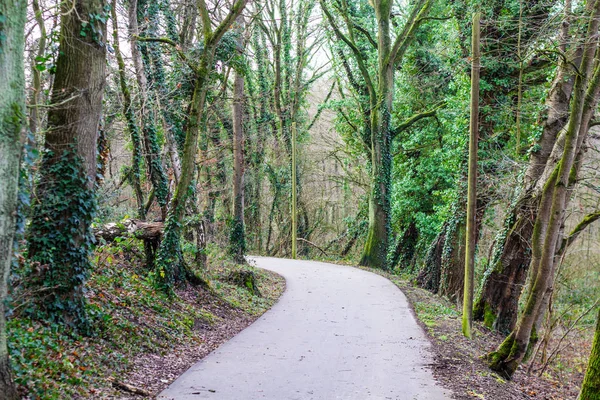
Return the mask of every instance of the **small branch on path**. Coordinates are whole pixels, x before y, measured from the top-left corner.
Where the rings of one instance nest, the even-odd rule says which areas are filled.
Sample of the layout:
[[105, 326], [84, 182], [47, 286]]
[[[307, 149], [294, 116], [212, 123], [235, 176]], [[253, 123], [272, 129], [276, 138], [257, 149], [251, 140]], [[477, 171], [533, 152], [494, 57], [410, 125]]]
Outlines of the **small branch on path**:
[[328, 254], [321, 248], [312, 242], [307, 240], [303, 238], [297, 238], [297, 240], [305, 242], [311, 245], [320, 251], [326, 256], [328, 256]]
[[111, 378], [108, 379], [112, 384], [115, 388], [135, 394], [147, 397], [150, 397], [154, 395], [150, 392], [144, 389], [138, 388], [123, 382], [118, 381], [111, 377]]

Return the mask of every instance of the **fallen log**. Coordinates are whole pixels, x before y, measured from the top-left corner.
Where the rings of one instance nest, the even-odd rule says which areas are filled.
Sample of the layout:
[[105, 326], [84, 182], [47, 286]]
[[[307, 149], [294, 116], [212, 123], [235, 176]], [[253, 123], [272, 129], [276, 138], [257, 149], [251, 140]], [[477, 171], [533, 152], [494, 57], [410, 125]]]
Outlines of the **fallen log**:
[[139, 239], [157, 242], [161, 239], [164, 227], [164, 222], [148, 222], [134, 219], [130, 219], [123, 222], [115, 223], [110, 223], [98, 228], [93, 229], [93, 233], [96, 239], [98, 240], [102, 239], [107, 242], [113, 242], [117, 238], [125, 238], [134, 237]]

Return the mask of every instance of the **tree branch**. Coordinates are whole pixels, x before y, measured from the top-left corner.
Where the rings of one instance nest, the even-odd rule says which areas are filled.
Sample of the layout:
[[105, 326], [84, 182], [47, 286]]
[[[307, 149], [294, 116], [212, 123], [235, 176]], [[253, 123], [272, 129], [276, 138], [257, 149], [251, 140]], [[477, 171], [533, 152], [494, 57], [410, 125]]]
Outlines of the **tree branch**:
[[355, 56], [356, 61], [370, 93], [374, 93], [374, 87], [372, 83], [371, 78], [367, 69], [364, 63], [362, 54], [356, 45], [341, 32], [328, 8], [327, 7], [324, 0], [319, 0], [322, 9], [325, 14], [328, 21], [332, 27], [336, 36], [350, 47]]
[[168, 38], [164, 37], [141, 37], [136, 35], [134, 38], [135, 40], [143, 42], [155, 42], [167, 44], [173, 47], [177, 53], [180, 58], [196, 73], [198, 69], [197, 65], [192, 62], [183, 51], [180, 45], [176, 42]]
[[426, 118], [430, 117], [434, 117], [439, 109], [445, 105], [445, 101], [435, 106], [435, 108], [421, 113], [416, 114], [407, 119], [403, 122], [397, 126], [391, 131], [392, 140], [399, 134], [413, 125], [420, 120]]
[[[316, 122], [321, 114], [324, 108], [325, 107], [319, 107], [315, 115], [306, 130], [309, 131]], [[327, 95], [322, 104], [325, 105], [329, 100], [331, 96], [335, 86], [336, 82], [334, 81]]]
[[198, 0], [199, 13], [200, 13], [202, 21], [204, 37], [205, 42], [210, 39], [212, 34], [211, 21], [207, 6], [206, 5], [205, 0]]
[[[221, 38], [243, 11], [246, 5], [249, 0], [237, 0], [228, 14], [223, 21], [222, 20], [211, 36], [209, 41], [206, 43], [208, 48], [208, 45], [214, 45], [219, 42]], [[204, 0], [200, 0], [200, 3], [204, 3]]]
[[585, 216], [575, 227], [568, 236], [563, 238], [559, 250], [556, 254], [562, 254], [563, 251], [574, 242], [583, 230], [584, 230], [591, 224], [600, 218], [600, 211], [596, 211]]
[[378, 45], [369, 32], [364, 28], [352, 20], [352, 24], [354, 28], [363, 34], [375, 49], [378, 49]]
[[397, 36], [390, 53], [386, 62], [391, 65], [395, 64], [397, 62], [402, 58], [408, 47], [414, 38], [414, 33], [424, 20], [431, 6], [431, 0], [419, 0], [413, 9], [401, 33]]

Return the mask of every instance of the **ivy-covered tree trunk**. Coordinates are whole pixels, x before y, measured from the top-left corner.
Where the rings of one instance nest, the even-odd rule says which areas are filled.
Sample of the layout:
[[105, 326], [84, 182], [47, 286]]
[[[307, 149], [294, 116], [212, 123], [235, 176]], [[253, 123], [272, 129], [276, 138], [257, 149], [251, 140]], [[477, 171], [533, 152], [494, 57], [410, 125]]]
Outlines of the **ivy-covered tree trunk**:
[[599, 312], [596, 327], [594, 338], [586, 372], [578, 400], [600, 400], [600, 310]]
[[598, 42], [592, 39], [597, 36], [600, 23], [600, 0], [596, 0], [591, 8], [588, 2], [585, 18], [587, 25], [580, 71], [575, 80], [568, 124], [564, 131], [564, 144], [559, 162], [551, 168], [552, 172], [544, 183], [532, 237], [531, 284], [526, 304], [523, 312], [520, 316], [516, 327], [496, 351], [489, 355], [490, 368], [511, 377], [525, 356], [527, 351], [534, 324], [538, 320], [548, 287], [552, 280], [555, 264], [555, 258], [561, 227], [564, 223], [566, 205], [568, 201], [567, 195], [570, 184], [576, 157], [579, 153], [597, 104], [600, 91], [600, 68], [597, 64]]
[[[417, 281], [420, 286], [449, 299], [459, 305], [462, 301], [463, 295], [466, 229], [465, 219], [466, 215], [466, 188], [461, 184], [458, 198], [452, 205], [450, 217], [446, 220], [436, 238], [430, 246], [423, 269], [419, 274]], [[488, 203], [489, 199], [481, 195], [477, 199], [477, 207], [475, 229], [475, 237], [478, 238], [483, 219], [483, 214]]]
[[407, 267], [412, 266], [415, 253], [419, 238], [419, 232], [415, 222], [413, 219], [404, 231], [398, 236], [389, 267], [393, 268], [397, 266], [402, 269], [406, 269]]
[[[560, 132], [566, 125], [569, 113], [569, 102], [573, 86], [573, 78], [566, 73], [570, 66], [561, 62], [546, 101], [545, 121], [540, 139], [536, 151], [532, 152], [524, 179], [524, 188], [506, 215], [504, 223], [504, 230], [495, 241], [489, 268], [484, 277], [482, 288], [474, 310], [474, 319], [483, 321], [489, 327], [508, 334], [514, 327], [517, 319], [519, 298], [524, 284], [531, 259], [530, 241], [533, 233], [533, 225], [536, 218], [541, 188], [537, 184], [542, 176]], [[568, 40], [568, 26], [565, 22], [562, 34], [562, 41]], [[565, 51], [566, 46], [560, 50]]]
[[26, 19], [26, 3], [19, 0], [8, 0], [0, 2], [0, 58], [0, 400], [16, 400], [18, 396], [12, 380], [12, 375], [8, 356], [5, 308], [7, 297], [7, 284], [12, 260], [13, 240], [15, 234], [19, 168], [19, 156], [21, 152], [20, 137], [24, 123], [25, 115], [25, 83], [23, 59], [25, 37], [24, 30]]
[[390, 189], [391, 165], [390, 144], [391, 140], [390, 129], [390, 123], [393, 98], [394, 76], [394, 68], [389, 59], [391, 52], [390, 23], [391, 2], [387, 1], [376, 1], [374, 6], [378, 24], [378, 67], [377, 92], [376, 96], [371, 98], [372, 111], [371, 116], [371, 190], [369, 198], [369, 223], [365, 245], [361, 259], [360, 265], [379, 268], [387, 268], [387, 258], [390, 229]]
[[40, 170], [39, 181], [35, 189], [35, 201], [32, 218], [28, 233], [29, 255], [34, 267], [31, 273], [39, 308], [49, 318], [77, 326], [84, 326], [86, 322], [83, 289], [90, 267], [89, 257], [93, 239], [90, 229], [95, 209], [94, 186], [96, 174], [96, 145], [105, 81], [106, 59], [106, 23], [109, 6], [102, 0], [77, 0], [73, 3], [63, 3], [61, 7], [61, 27], [59, 51], [51, 100], [54, 105], [48, 111], [48, 127]]
[[[368, 59], [356, 43], [354, 36], [356, 26], [351, 23], [350, 8], [346, 2], [336, 4], [337, 11], [341, 14], [348, 33], [342, 32], [328, 6], [325, 0], [320, 0], [321, 7], [337, 38], [349, 47], [363, 80], [366, 93], [361, 93], [369, 99], [370, 120], [366, 122], [367, 134], [364, 141], [369, 153], [371, 164], [371, 188], [369, 198], [369, 222], [366, 241], [360, 263], [360, 265], [387, 269], [390, 226], [390, 198], [391, 156], [390, 152], [391, 136], [390, 128], [394, 86], [394, 70], [401, 61], [406, 51], [413, 40], [415, 32], [428, 14], [431, 2], [427, 0], [420, 0], [415, 3], [404, 25], [392, 43], [391, 36], [391, 20], [392, 2], [387, 0], [376, 0], [371, 3], [375, 12], [377, 24], [377, 54], [378, 60], [376, 74], [372, 74], [367, 66]], [[343, 52], [338, 52], [344, 59], [344, 66], [349, 71]], [[353, 85], [362, 92], [360, 85]]]
[[[183, 262], [180, 244], [182, 225], [186, 201], [196, 169], [195, 159], [198, 141], [210, 79], [210, 74], [213, 68], [214, 53], [222, 37], [242, 12], [248, 0], [237, 0], [227, 15], [214, 30], [204, 0], [199, 1], [204, 38], [204, 47], [199, 62], [195, 65], [187, 58], [188, 65], [194, 69], [194, 86], [186, 132], [181, 168], [181, 178], [178, 183], [170, 203], [166, 221], [163, 240], [158, 250], [155, 266], [155, 280], [164, 290], [169, 290], [178, 282], [187, 280], [194, 281], [194, 275], [188, 270]], [[168, 40], [169, 44], [174, 45], [172, 41]]]
[[117, 5], [116, 0], [112, 0], [112, 5], [111, 10], [113, 26], [113, 46], [118, 65], [119, 81], [123, 98], [123, 114], [126, 120], [127, 128], [131, 137], [132, 147], [131, 182], [135, 192], [138, 209], [138, 218], [145, 221], [145, 208], [143, 191], [141, 187], [140, 174], [142, 158], [141, 152], [142, 146], [140, 131], [136, 118], [132, 102], [130, 90], [128, 86], [125, 69], [125, 64], [120, 49], [119, 38], [118, 21], [116, 7]]
[[269, 109], [269, 100], [270, 90], [267, 75], [266, 42], [264, 34], [260, 29], [253, 34], [252, 43], [256, 65], [256, 77], [248, 76], [248, 93], [252, 106], [253, 113], [250, 119], [253, 124], [252, 134], [246, 142], [247, 161], [249, 166], [247, 173], [251, 175], [247, 181], [249, 185], [246, 194], [246, 204], [247, 210], [246, 217], [247, 225], [253, 227], [252, 232], [248, 232], [251, 238], [253, 250], [263, 251], [262, 207], [262, 185], [264, 174], [264, 169], [263, 165], [265, 157], [264, 153], [265, 141], [268, 136], [272, 116]]
[[[148, 176], [152, 184], [154, 195], [161, 210], [163, 219], [165, 218], [169, 194], [168, 179], [164, 171], [161, 158], [161, 149], [158, 141], [156, 103], [152, 97], [149, 88], [152, 83], [162, 87], [163, 82], [149, 82], [148, 76], [151, 72], [150, 60], [144, 61], [143, 54], [151, 53], [157, 58], [156, 63], [160, 63], [160, 51], [156, 43], [138, 43], [135, 37], [140, 34], [139, 30], [138, 21], [148, 19], [153, 21], [148, 26], [153, 29], [148, 29], [141, 33], [152, 35], [156, 33], [158, 22], [158, 2], [153, 2], [153, 15], [148, 16], [148, 1], [130, 0], [128, 12], [130, 41], [133, 62], [136, 73], [136, 78], [140, 92], [140, 102], [142, 118], [142, 130], [145, 161]], [[163, 73], [156, 74], [161, 78]]]
[[[243, 121], [245, 96], [244, 85], [244, 73], [237, 68], [235, 74], [233, 88], [233, 157], [234, 161], [233, 168], [233, 215], [230, 236], [230, 251], [234, 261], [241, 263], [245, 262], [244, 258], [246, 246], [244, 223], [244, 129]], [[240, 57], [243, 57], [244, 40], [241, 29], [237, 41], [237, 52]], [[237, 22], [243, 27], [242, 19], [240, 17]]]

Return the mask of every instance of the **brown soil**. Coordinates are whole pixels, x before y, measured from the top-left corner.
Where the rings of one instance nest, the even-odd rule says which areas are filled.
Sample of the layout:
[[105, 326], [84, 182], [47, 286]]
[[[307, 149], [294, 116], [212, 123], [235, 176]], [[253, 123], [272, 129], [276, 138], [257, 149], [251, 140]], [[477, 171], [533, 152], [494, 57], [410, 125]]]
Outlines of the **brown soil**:
[[[179, 376], [197, 362], [258, 319], [261, 314], [253, 314], [233, 306], [219, 297], [206, 291], [192, 288], [177, 291], [177, 295], [187, 303], [198, 306], [217, 317], [215, 321], [211, 324], [200, 322], [193, 328], [198, 331], [199, 342], [176, 343], [170, 351], [164, 354], [149, 353], [139, 355], [135, 360], [130, 372], [124, 376], [121, 381], [136, 388], [152, 393], [153, 397], [157, 395]], [[261, 292], [275, 302], [285, 290], [285, 279], [269, 271], [265, 271], [274, 283], [273, 287], [266, 287], [259, 285]], [[137, 395], [121, 389], [114, 391], [113, 395], [106, 395], [102, 398], [125, 400], [141, 399], [149, 396]]]
[[[461, 334], [461, 319], [455, 315], [446, 315], [442, 313], [436, 318], [434, 323], [425, 324], [419, 320], [421, 325], [431, 339], [435, 361], [431, 366], [437, 380], [445, 387], [453, 391], [455, 399], [472, 399], [477, 398], [495, 400], [534, 399], [554, 400], [575, 399], [578, 394], [578, 386], [572, 381], [565, 384], [543, 377], [527, 375], [525, 367], [519, 368], [511, 381], [507, 381], [488, 368], [484, 356], [497, 348], [504, 338], [503, 335], [491, 331], [479, 323], [473, 325], [473, 337], [470, 341]], [[455, 306], [444, 299], [425, 290], [413, 287], [391, 277], [409, 299], [413, 307], [420, 308], [443, 306], [451, 309]]]

